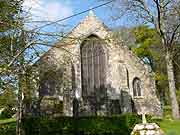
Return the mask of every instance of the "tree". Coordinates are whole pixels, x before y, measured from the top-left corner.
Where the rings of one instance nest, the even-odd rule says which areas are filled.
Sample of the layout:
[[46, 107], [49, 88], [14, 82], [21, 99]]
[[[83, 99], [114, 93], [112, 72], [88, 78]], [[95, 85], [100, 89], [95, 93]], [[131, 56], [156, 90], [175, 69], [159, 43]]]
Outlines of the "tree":
[[135, 39], [135, 43], [133, 43], [137, 46], [133, 46], [133, 48], [132, 49], [135, 54], [142, 59], [145, 63], [150, 65], [152, 69], [155, 73], [155, 78], [157, 90], [157, 93], [160, 98], [161, 104], [164, 105], [166, 104], [166, 106], [169, 102], [168, 98], [165, 98], [168, 92], [167, 88], [168, 86], [168, 82], [166, 68], [164, 60], [165, 51], [161, 51], [161, 53], [159, 53], [162, 47], [162, 45], [159, 36], [156, 32], [154, 28], [149, 28], [149, 27], [145, 25], [141, 25], [131, 29], [132, 34], [133, 34]]
[[16, 104], [16, 96], [14, 90], [13, 92], [13, 88], [14, 87], [10, 86], [7, 88], [6, 89], [1, 95], [0, 98], [0, 107], [4, 107], [2, 108], [9, 107], [14, 107]]
[[[123, 42], [126, 45], [145, 63], [151, 66], [152, 69], [155, 74], [155, 78], [157, 91], [157, 94], [160, 98], [161, 104], [164, 105], [169, 105], [169, 100], [168, 91], [167, 86], [168, 88], [168, 82], [166, 68], [164, 58], [165, 52], [163, 51], [160, 53], [159, 53], [162, 47], [162, 45], [159, 36], [156, 32], [154, 28], [151, 28], [145, 25], [140, 25], [135, 27], [127, 28], [124, 27], [117, 30], [116, 30], [114, 34], [115, 38], [120, 38]], [[178, 59], [176, 58], [178, 57], [174, 57], [174, 60]]]
[[[22, 0], [4, 0], [0, 1], [0, 6], [1, 10], [0, 15], [0, 76], [2, 81], [3, 79], [4, 83], [2, 84], [7, 84], [12, 78], [10, 77], [11, 71], [12, 71], [16, 68], [12, 66], [11, 70], [8, 71], [7, 69], [8, 65], [10, 62], [18, 52], [19, 48], [18, 41], [19, 34], [19, 30], [22, 28], [22, 24], [20, 16]], [[9, 77], [9, 78], [5, 83], [4, 78], [4, 77], [8, 75]]]
[[166, 59], [167, 76], [168, 74], [169, 89], [171, 101], [172, 109], [172, 115], [174, 119], [180, 118], [179, 113], [179, 108], [176, 96], [175, 77], [174, 77], [173, 56], [174, 43], [178, 42], [180, 27], [180, 1], [176, 0], [124, 0], [120, 1], [115, 1], [116, 5], [118, 5], [118, 9], [119, 7], [123, 13], [123, 14], [126, 13], [132, 16], [133, 16], [140, 21], [152, 26], [153, 25], [161, 40], [161, 45], [162, 43], [163, 47], [161, 51], [165, 50], [166, 54], [165, 61]]
[[136, 40], [135, 43], [136, 45], [137, 46], [133, 47], [133, 52], [137, 54], [139, 58], [140, 57], [145, 62], [150, 65], [153, 70], [155, 70], [155, 63], [160, 59], [160, 55], [162, 55], [157, 52], [160, 50], [158, 50], [161, 46], [161, 45], [158, 34], [157, 34], [153, 28], [149, 28], [148, 26], [142, 25], [143, 26], [139, 26], [132, 29], [131, 31], [134, 36]]
[[[21, 56], [18, 60], [17, 58], [24, 47], [21, 43], [22, 42], [21, 38], [23, 26], [23, 17], [21, 17], [22, 8], [21, 6], [23, 1], [21, 0], [2, 0], [0, 3], [1, 12], [0, 13], [0, 26], [1, 24], [0, 33], [0, 62], [1, 60], [0, 69], [0, 79], [3, 82], [1, 86], [1, 89], [4, 94], [6, 94], [9, 87], [11, 84], [15, 87], [13, 89], [17, 90], [18, 94], [18, 105], [17, 103], [18, 108], [18, 112], [20, 111], [19, 108], [20, 103], [21, 105], [20, 95], [23, 94], [19, 90], [21, 86], [17, 83], [21, 81], [18, 77], [21, 72], [24, 65], [22, 67], [22, 58]], [[17, 135], [21, 134], [20, 132], [20, 128], [19, 123], [20, 125], [19, 113], [18, 113], [17, 118]], [[12, 100], [8, 100], [9, 103]]]

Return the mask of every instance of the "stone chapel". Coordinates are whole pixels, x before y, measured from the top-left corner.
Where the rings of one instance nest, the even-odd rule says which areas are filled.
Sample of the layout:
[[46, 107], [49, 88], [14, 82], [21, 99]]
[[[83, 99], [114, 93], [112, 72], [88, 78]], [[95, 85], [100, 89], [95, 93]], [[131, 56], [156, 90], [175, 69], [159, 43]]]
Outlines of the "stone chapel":
[[109, 116], [132, 112], [140, 114], [144, 113], [148, 114], [161, 115], [161, 110], [160, 103], [156, 95], [154, 75], [149, 65], [145, 64], [125, 45], [121, 39], [116, 39], [111, 31], [105, 26], [103, 22], [96, 17], [92, 11], [76, 27], [58, 42], [46, 53], [38, 60], [39, 70], [39, 77], [40, 81], [39, 86], [39, 96], [41, 99], [40, 108], [43, 113], [46, 113], [67, 116]]

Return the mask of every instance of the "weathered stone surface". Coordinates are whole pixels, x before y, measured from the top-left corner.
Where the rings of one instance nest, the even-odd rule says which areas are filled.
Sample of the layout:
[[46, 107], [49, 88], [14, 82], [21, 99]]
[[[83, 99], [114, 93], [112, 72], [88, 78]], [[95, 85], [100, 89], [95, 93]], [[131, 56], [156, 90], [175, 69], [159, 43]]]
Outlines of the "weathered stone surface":
[[166, 135], [164, 133], [156, 123], [147, 123], [145, 124], [136, 124], [131, 134], [132, 135]]
[[[142, 113], [150, 114], [161, 115], [160, 103], [156, 96], [155, 87], [154, 75], [151, 71], [149, 66], [144, 64], [140, 59], [136, 56], [120, 41], [114, 38], [112, 33], [95, 15], [91, 13], [81, 22], [64, 38], [53, 47], [44, 55], [43, 55], [39, 61], [41, 77], [50, 69], [56, 72], [62, 69], [58, 76], [55, 80], [61, 80], [57, 89], [55, 95], [60, 96], [63, 98], [64, 115], [73, 116], [73, 101], [76, 96], [79, 104], [78, 112], [84, 115], [91, 115], [92, 108], [90, 104], [94, 104], [93, 101], [97, 100], [98, 104], [96, 110], [96, 115], [111, 115], [110, 111], [116, 113], [131, 112], [133, 111], [139, 114], [144, 114]], [[82, 93], [82, 83], [81, 50], [81, 45], [85, 39], [93, 34], [105, 42], [104, 46], [107, 59], [105, 68], [105, 88], [106, 92], [100, 92], [99, 95], [102, 98], [95, 97], [87, 102], [87, 98], [83, 98]], [[133, 82], [135, 78], [139, 78], [141, 82], [141, 95], [135, 96], [133, 92]], [[105, 100], [102, 96], [102, 93], [106, 93], [105, 94]], [[119, 108], [116, 110], [110, 107]], [[96, 91], [95, 95], [98, 93]]]

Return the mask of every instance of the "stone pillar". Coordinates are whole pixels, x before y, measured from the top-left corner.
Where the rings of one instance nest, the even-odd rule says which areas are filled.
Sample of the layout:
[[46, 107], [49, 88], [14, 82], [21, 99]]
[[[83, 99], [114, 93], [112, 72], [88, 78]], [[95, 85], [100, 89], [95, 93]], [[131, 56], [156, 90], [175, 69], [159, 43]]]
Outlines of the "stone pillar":
[[73, 116], [73, 102], [69, 94], [64, 94], [63, 101], [63, 110], [64, 116]]

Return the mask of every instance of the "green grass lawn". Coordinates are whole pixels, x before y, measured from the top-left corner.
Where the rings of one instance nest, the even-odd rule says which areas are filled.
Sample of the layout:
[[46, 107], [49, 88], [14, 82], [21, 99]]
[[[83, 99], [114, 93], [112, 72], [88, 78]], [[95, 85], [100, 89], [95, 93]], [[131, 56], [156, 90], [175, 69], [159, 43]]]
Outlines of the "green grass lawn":
[[164, 120], [159, 123], [161, 128], [166, 134], [167, 135], [180, 135], [180, 120]]
[[0, 119], [0, 124], [5, 124], [15, 122], [17, 120], [14, 118], [10, 118], [8, 119]]

